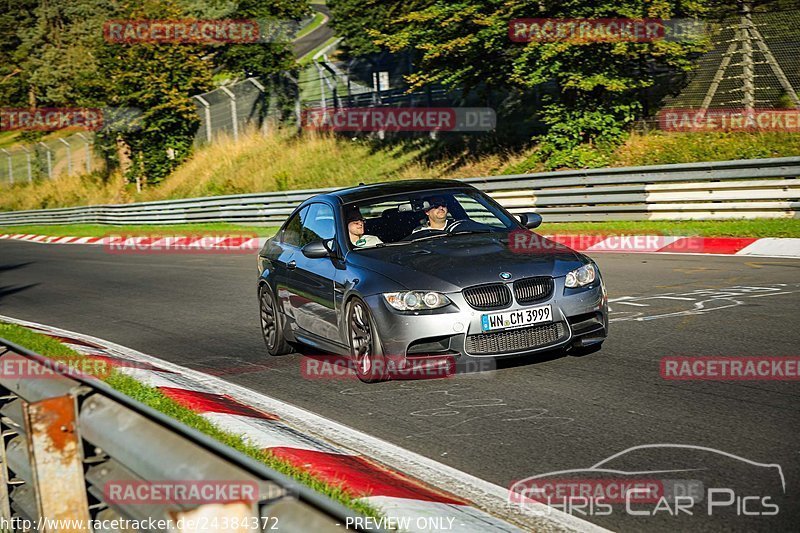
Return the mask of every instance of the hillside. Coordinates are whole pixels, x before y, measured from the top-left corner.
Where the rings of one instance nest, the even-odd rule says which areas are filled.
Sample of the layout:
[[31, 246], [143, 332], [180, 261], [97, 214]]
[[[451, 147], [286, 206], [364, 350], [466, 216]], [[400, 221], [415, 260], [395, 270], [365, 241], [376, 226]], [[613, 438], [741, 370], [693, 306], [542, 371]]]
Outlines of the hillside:
[[[476, 157], [466, 150], [461, 153], [443, 152], [440, 146], [424, 141], [382, 145], [363, 139], [350, 140], [339, 137], [311, 135], [296, 137], [281, 132], [267, 136], [252, 133], [240, 137], [237, 143], [229, 139], [199, 149], [181, 166], [161, 183], [138, 193], [117, 174], [103, 180], [98, 174], [65, 177], [0, 188], [0, 210], [33, 209], [104, 203], [117, 203], [268, 191], [341, 186], [390, 180], [425, 177], [455, 178], [541, 171], [544, 167], [538, 162], [535, 147], [518, 153], [493, 153]], [[800, 135], [781, 133], [744, 133], [696, 134], [655, 132], [644, 135], [635, 134], [612, 153], [603, 155], [610, 166], [628, 166], [800, 155]]]

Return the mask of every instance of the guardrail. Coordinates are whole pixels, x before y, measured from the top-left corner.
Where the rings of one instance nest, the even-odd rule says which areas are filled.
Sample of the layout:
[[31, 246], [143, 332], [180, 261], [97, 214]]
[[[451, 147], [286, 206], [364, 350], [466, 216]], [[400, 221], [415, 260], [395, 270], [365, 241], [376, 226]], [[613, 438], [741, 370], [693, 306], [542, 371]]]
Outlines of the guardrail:
[[[488, 193], [513, 212], [536, 211], [552, 222], [573, 221], [716, 219], [735, 218], [796, 218], [800, 204], [800, 157], [781, 158], [567, 171], [462, 179]], [[335, 189], [328, 188], [114, 205], [104, 205], [28, 211], [0, 212], [0, 226], [46, 224], [90, 223], [95, 224], [159, 224], [223, 222], [272, 225], [281, 223], [298, 204], [310, 196]]]
[[[0, 338], [0, 368], [16, 370], [0, 374], [0, 424], [3, 433], [0, 449], [0, 529], [21, 531], [32, 524], [40, 531], [133, 531], [131, 524], [151, 524], [139, 530], [212, 531], [340, 531], [348, 519], [358, 516], [339, 504], [248, 457], [121, 394], [96, 379], [79, 375], [65, 366]], [[228, 495], [251, 486], [243, 494], [255, 496], [234, 501], [218, 499], [228, 486]], [[43, 519], [62, 522], [45, 524]], [[160, 499], [153, 490], [161, 490]]]

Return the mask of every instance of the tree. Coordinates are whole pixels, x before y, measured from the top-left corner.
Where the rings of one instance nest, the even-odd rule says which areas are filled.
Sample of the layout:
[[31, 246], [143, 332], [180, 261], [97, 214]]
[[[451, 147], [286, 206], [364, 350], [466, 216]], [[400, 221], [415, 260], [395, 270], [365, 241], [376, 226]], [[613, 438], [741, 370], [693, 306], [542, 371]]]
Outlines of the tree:
[[[100, 137], [107, 153], [112, 153], [115, 147], [119, 148], [119, 159], [124, 160], [123, 152], [130, 151], [131, 166], [126, 171], [128, 178], [139, 183], [156, 183], [166, 176], [189, 155], [199, 120], [195, 104], [191, 101], [191, 96], [211, 89], [212, 63], [206, 59], [207, 51], [204, 46], [182, 43], [169, 44], [144, 42], [126, 44], [106, 43], [97, 50], [104, 73], [104, 92], [108, 106], [123, 110], [122, 119], [111, 125]], [[185, 9], [176, 1], [146, 0], [121, 4], [117, 17], [127, 19], [176, 20], [186, 17]]]
[[[233, 72], [239, 72], [246, 77], [256, 77], [266, 80], [271, 75], [284, 70], [290, 70], [296, 66], [289, 40], [282, 37], [274, 42], [235, 44], [228, 45], [223, 48], [217, 61], [224, 68]], [[272, 24], [277, 24], [281, 27], [289, 21], [298, 21], [310, 13], [310, 7], [307, 0], [298, 1], [286, 0], [241, 0], [235, 9], [226, 15], [227, 18], [238, 19], [253, 19], [268, 28]]]
[[344, 37], [344, 45], [352, 55], [358, 56], [381, 52], [385, 50], [375, 39], [376, 35], [389, 31], [394, 23], [412, 12], [429, 7], [433, 4], [434, 0], [408, 0], [404, 2], [388, 2], [384, 0], [329, 0], [327, 4], [332, 14], [331, 24], [337, 36]]
[[3, 8], [0, 12], [0, 100], [10, 106], [20, 106], [25, 104], [28, 98], [28, 87], [26, 77], [25, 65], [26, 55], [19, 50], [22, 43], [21, 36], [31, 31], [35, 23], [34, 10], [38, 2], [34, 0], [2, 0]]
[[[709, 14], [712, 0], [619, 0], [612, 3], [589, 0], [542, 0], [538, 2], [506, 0], [437, 0], [425, 8], [406, 13], [387, 25], [379, 16], [376, 23], [366, 26], [375, 43], [394, 52], [411, 49], [417, 56], [417, 72], [407, 77], [412, 87], [417, 89], [435, 83], [470, 91], [485, 87], [519, 91], [554, 83], [555, 88], [539, 117], [551, 128], [541, 147], [545, 157], [555, 157], [561, 165], [580, 165], [581, 161], [571, 161], [567, 155], [580, 144], [612, 144], [621, 139], [627, 125], [641, 112], [641, 92], [655, 84], [655, 72], [664, 69], [678, 71], [691, 69], [692, 59], [708, 45], [705, 41], [601, 42], [543, 42], [515, 43], [509, 37], [509, 21], [521, 18], [588, 19], [603, 18], [664, 19], [701, 17]], [[368, 9], [374, 3], [370, 0], [346, 0], [350, 10]]]

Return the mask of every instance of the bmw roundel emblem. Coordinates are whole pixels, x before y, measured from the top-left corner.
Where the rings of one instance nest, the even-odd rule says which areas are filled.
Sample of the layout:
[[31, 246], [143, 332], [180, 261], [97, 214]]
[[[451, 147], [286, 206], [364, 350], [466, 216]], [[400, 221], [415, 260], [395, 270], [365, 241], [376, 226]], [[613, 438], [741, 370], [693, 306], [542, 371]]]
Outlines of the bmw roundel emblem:
[[510, 272], [501, 272], [499, 275], [500, 278], [504, 280], [508, 280], [511, 279], [512, 275]]

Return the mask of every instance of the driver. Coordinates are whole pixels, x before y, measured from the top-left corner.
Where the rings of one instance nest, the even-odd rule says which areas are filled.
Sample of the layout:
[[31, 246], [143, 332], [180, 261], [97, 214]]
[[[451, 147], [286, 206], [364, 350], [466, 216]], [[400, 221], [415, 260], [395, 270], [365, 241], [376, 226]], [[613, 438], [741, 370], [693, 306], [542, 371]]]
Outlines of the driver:
[[443, 197], [439, 196], [433, 196], [423, 200], [425, 206], [424, 211], [428, 220], [421, 225], [416, 227], [412, 233], [427, 230], [436, 230], [447, 231], [455, 224], [455, 220], [447, 218], [448, 210], [446, 203]]
[[372, 246], [382, 243], [381, 239], [376, 236], [364, 234], [365, 230], [364, 226], [365, 222], [358, 208], [352, 208], [348, 211], [346, 220], [349, 236], [351, 244], [358, 248]]

